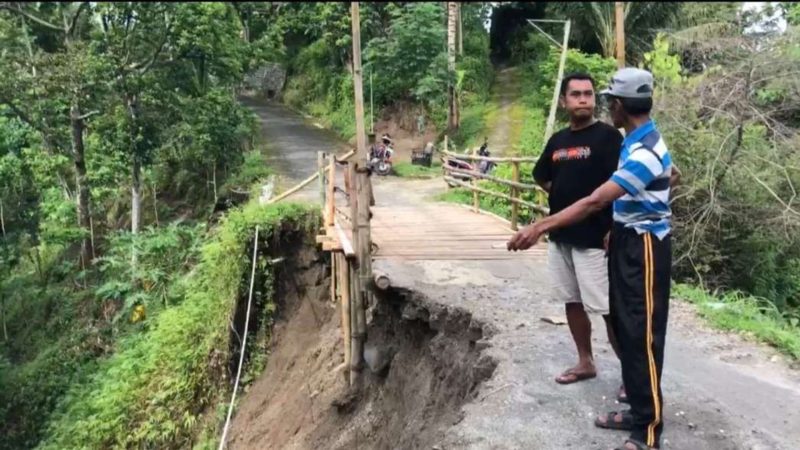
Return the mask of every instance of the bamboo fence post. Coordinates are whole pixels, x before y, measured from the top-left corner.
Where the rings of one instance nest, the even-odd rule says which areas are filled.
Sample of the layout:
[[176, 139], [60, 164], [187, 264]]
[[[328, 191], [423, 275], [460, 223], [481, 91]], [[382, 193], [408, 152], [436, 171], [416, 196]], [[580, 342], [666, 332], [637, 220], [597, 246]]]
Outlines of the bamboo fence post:
[[[359, 340], [363, 351], [363, 344], [366, 339], [366, 308], [370, 303], [370, 297], [371, 291], [367, 288], [372, 280], [371, 259], [370, 206], [370, 182], [369, 173], [364, 170], [356, 170], [356, 185], [358, 198], [357, 202], [359, 206], [357, 215], [354, 222], [358, 228], [358, 242], [356, 247], [358, 266], [358, 281], [360, 298], [358, 307], [356, 311], [357, 329]], [[360, 352], [358, 356], [360, 363], [362, 354]]]
[[[477, 182], [477, 178], [473, 177], [471, 181], [472, 186], [476, 189], [473, 189], [473, 209], [475, 213], [479, 212], [479, 194], [477, 190]], [[476, 158], [476, 152], [477, 152], [475, 148], [473, 148], [472, 152], [472, 156]]]
[[337, 275], [339, 279], [339, 285], [341, 304], [341, 323], [344, 348], [344, 365], [345, 369], [343, 372], [348, 384], [352, 384], [353, 380], [350, 373], [352, 344], [351, 339], [351, 326], [350, 285], [349, 263], [345, 256], [339, 252], [335, 252], [334, 255], [337, 262]]
[[321, 205], [324, 209], [325, 205], [325, 174], [324, 167], [325, 153], [319, 150], [317, 153], [318, 181], [318, 186], [320, 198]]
[[[351, 326], [351, 363], [350, 367], [351, 377], [351, 384], [357, 384], [359, 380], [358, 373], [361, 368], [361, 363], [363, 356], [363, 336], [360, 332], [358, 320], [359, 311], [362, 307], [362, 288], [357, 270], [353, 265], [352, 261], [348, 261], [348, 270], [352, 271], [350, 275], [351, 288], [350, 322]], [[348, 177], [350, 181], [348, 191], [350, 200], [352, 231], [352, 242], [357, 254], [357, 264], [361, 263], [359, 250], [361, 240], [359, 222], [359, 210], [369, 204], [362, 204], [357, 193], [358, 178], [356, 177], [357, 163], [351, 163], [348, 167]]]
[[331, 252], [331, 274], [330, 279], [331, 287], [330, 285], [331, 298], [331, 302], [335, 304], [337, 297], [337, 286], [339, 282], [338, 278], [337, 265], [337, 252]]
[[[515, 231], [518, 230], [518, 214], [519, 206], [517, 202], [512, 202], [511, 207], [511, 229]], [[519, 162], [512, 162], [512, 179], [514, 183], [519, 183]], [[517, 198], [520, 193], [518, 189], [514, 185], [511, 188], [511, 198]]]
[[325, 216], [326, 220], [325, 226], [329, 227], [333, 226], [335, 217], [335, 185], [336, 165], [335, 156], [330, 157], [330, 163], [328, 167], [328, 174], [326, 200], [327, 199]]
[[544, 191], [538, 190], [536, 192], [536, 202], [539, 206], [544, 207], [548, 205], [547, 199], [545, 195]]

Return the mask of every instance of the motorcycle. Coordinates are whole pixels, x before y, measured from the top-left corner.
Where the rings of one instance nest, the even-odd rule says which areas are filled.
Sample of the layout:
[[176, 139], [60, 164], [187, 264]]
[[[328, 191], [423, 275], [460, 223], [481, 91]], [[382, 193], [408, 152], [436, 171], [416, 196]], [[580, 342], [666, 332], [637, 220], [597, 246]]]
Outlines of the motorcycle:
[[369, 168], [379, 175], [384, 176], [389, 175], [392, 171], [392, 158], [394, 151], [390, 143], [383, 142], [385, 143], [375, 146], [370, 149]]
[[[446, 165], [463, 171], [473, 172], [477, 172], [481, 174], [490, 174], [496, 165], [494, 162], [484, 160], [480, 160], [474, 163], [471, 163], [461, 159], [451, 157], [445, 159]], [[449, 176], [457, 180], [465, 182], [469, 181], [473, 179], [473, 175], [469, 174], [454, 172], [450, 172]], [[491, 155], [488, 149], [488, 143], [486, 138], [478, 151], [476, 156], [486, 157], [487, 159]], [[448, 184], [452, 187], [457, 187], [458, 185], [449, 181]]]

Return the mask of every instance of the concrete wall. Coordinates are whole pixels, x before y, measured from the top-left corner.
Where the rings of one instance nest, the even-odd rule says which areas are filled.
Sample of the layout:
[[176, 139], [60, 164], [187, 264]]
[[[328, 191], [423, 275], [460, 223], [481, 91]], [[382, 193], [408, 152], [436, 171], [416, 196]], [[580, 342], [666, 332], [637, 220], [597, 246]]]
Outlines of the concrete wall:
[[277, 63], [265, 63], [245, 76], [244, 86], [245, 90], [253, 92], [254, 94], [268, 98], [275, 98], [280, 96], [286, 80], [286, 69]]

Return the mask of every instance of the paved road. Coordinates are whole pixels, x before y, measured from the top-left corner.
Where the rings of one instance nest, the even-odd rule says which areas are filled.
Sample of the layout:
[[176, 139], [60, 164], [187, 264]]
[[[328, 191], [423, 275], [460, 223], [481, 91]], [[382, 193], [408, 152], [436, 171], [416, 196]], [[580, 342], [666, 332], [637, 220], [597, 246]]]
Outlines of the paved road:
[[346, 152], [350, 148], [339, 140], [333, 132], [319, 127], [299, 114], [278, 103], [244, 97], [239, 100], [257, 115], [261, 124], [261, 143], [267, 155], [267, 160], [270, 167], [288, 183], [293, 184], [306, 178], [317, 169], [317, 151], [338, 152]]

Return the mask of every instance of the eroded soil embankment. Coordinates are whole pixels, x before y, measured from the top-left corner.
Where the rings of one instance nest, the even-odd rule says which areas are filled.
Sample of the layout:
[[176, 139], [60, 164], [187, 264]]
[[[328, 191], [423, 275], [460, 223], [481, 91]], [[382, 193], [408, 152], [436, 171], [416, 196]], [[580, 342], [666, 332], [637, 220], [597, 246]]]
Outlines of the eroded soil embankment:
[[343, 361], [338, 306], [331, 303], [327, 265], [308, 248], [279, 278], [277, 319], [274, 326], [266, 370], [242, 398], [232, 427], [229, 449], [303, 448], [316, 449], [363, 448], [377, 449], [432, 447], [442, 437], [445, 430], [461, 420], [461, 406], [473, 398], [480, 383], [492, 376], [497, 363], [480, 351], [486, 347], [487, 330], [466, 311], [432, 304], [419, 294], [407, 291], [393, 291], [380, 295], [368, 311], [368, 344], [365, 350], [368, 361], [363, 373], [364, 388], [354, 394], [348, 392], [342, 373], [335, 370]]

